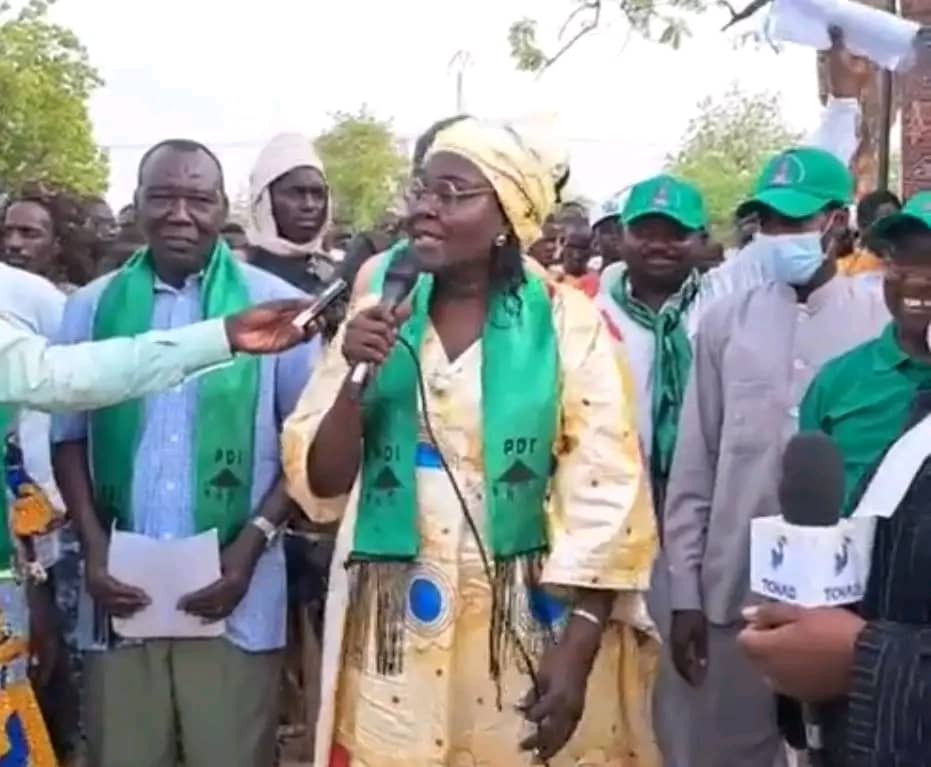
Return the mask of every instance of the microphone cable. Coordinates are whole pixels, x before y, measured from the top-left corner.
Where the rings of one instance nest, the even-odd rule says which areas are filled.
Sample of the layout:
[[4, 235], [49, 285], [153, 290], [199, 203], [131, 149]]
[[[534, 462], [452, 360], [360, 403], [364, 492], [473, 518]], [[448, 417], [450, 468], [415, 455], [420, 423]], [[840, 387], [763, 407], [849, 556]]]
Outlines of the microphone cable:
[[[498, 608], [494, 574], [490, 559], [474, 518], [468, 508], [467, 502], [435, 435], [427, 406], [426, 386], [418, 353], [406, 339], [398, 334], [397, 340], [407, 351], [415, 367], [418, 390], [421, 402], [425, 430], [435, 449], [444, 472], [449, 481], [461, 510], [478, 550], [484, 574], [489, 586], [492, 599], [492, 614], [496, 613]], [[525, 666], [537, 701], [542, 696], [538, 673], [535, 667], [530, 654], [512, 623], [509, 614], [502, 612], [502, 619], [505, 630], [516, 648], [521, 661]], [[551, 624], [547, 623], [544, 626], [549, 641], [555, 644], [556, 638]], [[495, 681], [499, 691], [499, 711], [501, 679]]]

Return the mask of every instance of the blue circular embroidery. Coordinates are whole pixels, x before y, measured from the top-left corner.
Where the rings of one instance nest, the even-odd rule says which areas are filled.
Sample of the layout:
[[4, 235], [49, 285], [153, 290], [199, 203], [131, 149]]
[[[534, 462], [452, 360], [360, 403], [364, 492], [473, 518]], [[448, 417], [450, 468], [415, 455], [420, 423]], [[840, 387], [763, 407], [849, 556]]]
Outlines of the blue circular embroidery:
[[411, 614], [416, 621], [427, 626], [439, 620], [444, 610], [444, 602], [443, 595], [438, 585], [433, 581], [421, 576], [413, 579], [409, 588], [409, 605]]
[[548, 593], [543, 589], [535, 588], [530, 590], [529, 599], [531, 612], [534, 618], [540, 623], [547, 626], [554, 626], [562, 620], [566, 611], [566, 606], [564, 602]]

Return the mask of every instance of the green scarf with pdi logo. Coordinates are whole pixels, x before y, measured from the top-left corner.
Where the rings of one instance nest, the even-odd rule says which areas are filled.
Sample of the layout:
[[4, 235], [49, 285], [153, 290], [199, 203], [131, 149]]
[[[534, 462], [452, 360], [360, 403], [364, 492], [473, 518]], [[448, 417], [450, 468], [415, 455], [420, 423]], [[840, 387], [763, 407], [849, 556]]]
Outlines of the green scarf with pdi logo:
[[[528, 273], [518, 292], [519, 300], [502, 292], [491, 295], [482, 340], [482, 425], [487, 535], [495, 565], [496, 591], [501, 598], [491, 628], [500, 645], [506, 627], [504, 611], [512, 608], [506, 593], [513, 583], [515, 562], [541, 556], [547, 549], [545, 501], [553, 463], [553, 449], [559, 415], [559, 355], [550, 299], [544, 281]], [[356, 583], [363, 589], [367, 580], [378, 591], [378, 667], [381, 673], [400, 672], [402, 626], [406, 602], [405, 579], [393, 577], [416, 559], [420, 548], [416, 478], [416, 456], [420, 432], [418, 373], [408, 350], [399, 342], [369, 387], [364, 400], [364, 450], [359, 501], [350, 566], [361, 566]], [[421, 348], [428, 322], [433, 275], [422, 274], [412, 294], [412, 315], [398, 333], [415, 351]], [[391, 256], [374, 277], [373, 291], [380, 294]], [[500, 652], [492, 651], [492, 673], [496, 675]]]
[[[204, 374], [198, 380], [194, 454], [195, 465], [193, 494], [196, 529], [199, 533], [217, 527], [221, 546], [235, 538], [250, 517], [256, 409], [259, 395], [260, 363], [256, 357], [242, 357], [218, 370]], [[93, 412], [91, 419], [91, 443], [93, 472], [98, 508], [108, 524], [115, 521], [119, 529], [132, 529], [132, 483], [137, 449], [144, 424], [144, 401], [134, 400]], [[156, 278], [150, 250], [138, 251], [106, 286], [96, 309], [93, 335], [95, 340], [136, 335], [151, 330]], [[217, 318], [246, 309], [252, 304], [242, 271], [225, 242], [218, 240], [209, 258], [201, 284], [203, 318]]]
[[693, 271], [675, 295], [668, 299], [658, 313], [632, 296], [627, 271], [611, 286], [611, 296], [622, 310], [636, 323], [654, 334], [654, 356], [651, 410], [652, 428], [651, 469], [654, 485], [664, 488], [669, 476], [677, 436], [679, 419], [692, 359], [691, 345], [684, 326], [684, 316], [695, 300], [699, 287], [699, 274]]

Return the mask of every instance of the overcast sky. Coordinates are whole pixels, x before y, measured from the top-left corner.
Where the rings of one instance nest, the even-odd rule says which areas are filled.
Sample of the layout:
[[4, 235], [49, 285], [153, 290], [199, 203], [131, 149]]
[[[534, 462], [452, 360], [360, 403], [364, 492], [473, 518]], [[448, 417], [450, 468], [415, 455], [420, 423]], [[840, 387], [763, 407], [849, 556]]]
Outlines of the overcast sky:
[[455, 111], [455, 80], [448, 63], [457, 50], [469, 50], [473, 63], [466, 73], [466, 110], [479, 116], [498, 117], [556, 114], [559, 135], [570, 141], [575, 188], [587, 196], [599, 198], [661, 168], [664, 156], [673, 150], [702, 96], [724, 92], [734, 81], [747, 90], [773, 90], [782, 94], [786, 119], [800, 131], [818, 121], [813, 53], [796, 48], [777, 54], [766, 48], [736, 48], [728, 37], [716, 32], [723, 17], [711, 13], [697, 23], [695, 37], [679, 52], [629, 36], [618, 26], [590, 38], [541, 79], [516, 72], [508, 56], [506, 32], [511, 20], [543, 13], [542, 33], [554, 34], [568, 0], [295, 0], [232, 3], [225, 0], [60, 0], [54, 15], [79, 33], [107, 84], [93, 100], [92, 111], [98, 139], [112, 150], [111, 202], [120, 206], [131, 197], [136, 163], [147, 145], [171, 135], [200, 139], [217, 150], [226, 168], [230, 194], [243, 190], [249, 169], [263, 142], [281, 130], [299, 130], [314, 136], [327, 126], [330, 113], [366, 105], [378, 116], [391, 119], [400, 136], [414, 136], [434, 120]]

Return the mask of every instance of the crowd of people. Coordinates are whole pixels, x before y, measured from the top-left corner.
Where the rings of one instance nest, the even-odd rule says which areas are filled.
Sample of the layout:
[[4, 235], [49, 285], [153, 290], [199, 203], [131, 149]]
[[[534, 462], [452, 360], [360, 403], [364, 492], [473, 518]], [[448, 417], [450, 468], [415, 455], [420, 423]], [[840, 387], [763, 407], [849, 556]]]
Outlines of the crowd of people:
[[[734, 233], [711, 232], [701, 188], [667, 173], [641, 180], [591, 210], [563, 197], [571, 168], [511, 127], [460, 115], [437, 122], [417, 142], [405, 202], [371, 232], [333, 231], [334, 206], [324, 165], [305, 136], [283, 133], [261, 150], [250, 179], [248, 220], [231, 220], [221, 163], [208, 147], [190, 140], [160, 141], [140, 161], [135, 200], [115, 215], [104, 199], [84, 200], [37, 183], [11, 193], [0, 211], [0, 411], [5, 477], [0, 590], [0, 765], [116, 767], [271, 767], [294, 745], [317, 767], [410, 767], [530, 764], [648, 767], [776, 767], [796, 759], [798, 714], [792, 700], [823, 703], [829, 765], [917, 767], [931, 760], [924, 646], [930, 619], [923, 489], [929, 466], [923, 451], [902, 484], [900, 507], [877, 527], [869, 589], [857, 611], [760, 605], [748, 586], [750, 521], [777, 513], [783, 447], [799, 429], [826, 432], [844, 456], [845, 514], [853, 511], [893, 443], [931, 413], [931, 194], [920, 194], [905, 203], [883, 190], [855, 202], [851, 171], [864, 70], [836, 36], [829, 60], [831, 95], [815, 132], [770, 159], [734, 215]], [[217, 637], [126, 638], [119, 626], [152, 606], [153, 595], [115, 577], [107, 563], [114, 529], [166, 542], [217, 530], [221, 577], [169, 607], [221, 627]], [[305, 336], [288, 321], [338, 276], [353, 287]], [[30, 357], [21, 346], [34, 335], [55, 343]]]

